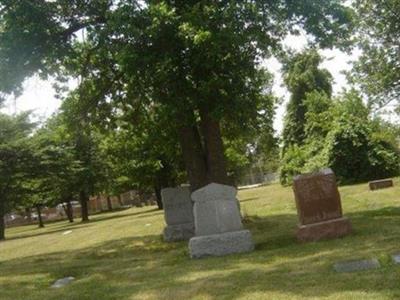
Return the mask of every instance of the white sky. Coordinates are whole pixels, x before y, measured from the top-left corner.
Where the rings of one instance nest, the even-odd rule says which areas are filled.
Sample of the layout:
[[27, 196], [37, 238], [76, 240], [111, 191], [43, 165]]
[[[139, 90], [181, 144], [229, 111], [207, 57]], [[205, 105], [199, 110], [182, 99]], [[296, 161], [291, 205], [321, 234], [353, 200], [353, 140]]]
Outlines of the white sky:
[[[15, 112], [19, 112], [29, 110], [33, 110], [35, 115], [35, 119], [44, 120], [56, 111], [60, 105], [60, 100], [55, 98], [55, 93], [50, 81], [45, 81], [41, 80], [37, 77], [33, 77], [24, 83], [24, 93], [16, 99], [11, 99], [6, 102], [2, 111], [11, 114]], [[323, 50], [321, 53], [325, 59], [321, 67], [328, 69], [334, 77], [333, 93], [337, 95], [344, 88], [348, 85], [346, 78], [341, 72], [350, 70], [351, 66], [350, 61], [355, 59], [358, 54], [354, 52], [351, 56], [336, 49], [334, 50]], [[276, 110], [276, 116], [274, 122], [274, 128], [279, 134], [282, 129], [282, 122], [287, 101], [290, 95], [284, 87], [280, 72], [281, 64], [274, 58], [266, 61], [265, 64], [270, 71], [274, 73], [275, 77], [273, 90], [275, 94], [285, 100]], [[286, 39], [285, 44], [297, 50], [301, 50], [306, 44], [306, 38], [303, 36], [291, 36]]]

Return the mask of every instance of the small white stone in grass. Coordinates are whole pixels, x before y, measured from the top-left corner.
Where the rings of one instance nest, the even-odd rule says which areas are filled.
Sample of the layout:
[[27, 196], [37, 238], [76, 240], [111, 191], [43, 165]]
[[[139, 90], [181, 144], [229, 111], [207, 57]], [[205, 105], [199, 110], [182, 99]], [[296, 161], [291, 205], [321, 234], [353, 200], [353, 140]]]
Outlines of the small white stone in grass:
[[67, 235], [73, 232], [71, 231], [73, 230], [70, 230], [66, 231], [62, 233], [63, 235]]
[[392, 258], [395, 264], [400, 264], [400, 254], [395, 254], [397, 255], [392, 255]]
[[144, 225], [147, 227], [153, 225], [149, 223], [148, 223]]
[[75, 280], [75, 278], [71, 276], [70, 277], [66, 277], [58, 280], [50, 287], [55, 288], [60, 288], [65, 286], [69, 284], [74, 280]]

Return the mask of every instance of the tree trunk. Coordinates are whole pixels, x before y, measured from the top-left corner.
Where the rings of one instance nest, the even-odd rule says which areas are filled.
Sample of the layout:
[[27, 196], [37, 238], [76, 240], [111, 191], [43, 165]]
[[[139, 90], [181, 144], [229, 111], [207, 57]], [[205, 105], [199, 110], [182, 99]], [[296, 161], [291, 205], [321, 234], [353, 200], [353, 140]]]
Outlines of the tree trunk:
[[4, 200], [0, 199], [0, 241], [5, 239], [5, 213], [2, 201]]
[[32, 221], [31, 208], [26, 207], [25, 210], [25, 214], [29, 223], [33, 222]]
[[207, 175], [207, 179], [208, 183], [212, 182], [229, 185], [232, 184], [229, 179], [227, 173], [226, 163], [222, 138], [219, 121], [212, 118], [209, 113], [207, 109], [204, 108], [200, 110], [200, 117], [201, 119], [200, 124], [204, 141], [204, 150], [206, 159]]
[[72, 223], [74, 222], [73, 215], [73, 209], [72, 204], [70, 199], [66, 200], [67, 205], [66, 206], [66, 212], [69, 222]]
[[36, 208], [38, 217], [38, 222], [39, 228], [43, 228], [44, 226], [44, 225], [41, 213], [41, 206], [39, 203], [37, 206], [36, 204]]
[[161, 195], [161, 186], [157, 184], [154, 185], [154, 190], [155, 192], [157, 205], [159, 210], [162, 210], [163, 209], [163, 205]]
[[118, 202], [122, 208], [123, 204], [123, 203], [120, 195], [117, 195], [118, 201]]
[[89, 221], [88, 204], [88, 197], [84, 191], [81, 191], [79, 195], [80, 202], [81, 206], [81, 214], [82, 222], [84, 222]]
[[113, 210], [111, 198], [110, 196], [107, 196], [107, 201], [108, 211], [112, 211]]
[[179, 131], [179, 138], [184, 160], [188, 178], [189, 182], [191, 186], [191, 190], [194, 191], [206, 185], [207, 183], [207, 171], [206, 167], [204, 154], [199, 133], [197, 127], [194, 125], [192, 126], [181, 127]]

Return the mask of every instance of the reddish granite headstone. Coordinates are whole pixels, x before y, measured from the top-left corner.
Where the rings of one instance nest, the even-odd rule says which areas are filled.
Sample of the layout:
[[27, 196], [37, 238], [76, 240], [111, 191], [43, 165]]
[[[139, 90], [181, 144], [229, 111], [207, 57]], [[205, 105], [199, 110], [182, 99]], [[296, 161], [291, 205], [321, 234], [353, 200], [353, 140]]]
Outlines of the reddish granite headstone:
[[371, 181], [370, 180], [369, 185], [370, 190], [374, 190], [391, 187], [395, 186], [393, 184], [393, 183], [392, 179], [382, 179], [380, 180]]
[[336, 177], [331, 169], [324, 169], [317, 173], [296, 176], [294, 180], [293, 187], [300, 224], [298, 225], [297, 238], [301, 241], [315, 241], [327, 238], [334, 238], [346, 235], [351, 232], [351, 225], [350, 221], [342, 216], [342, 210], [340, 196], [336, 182]]

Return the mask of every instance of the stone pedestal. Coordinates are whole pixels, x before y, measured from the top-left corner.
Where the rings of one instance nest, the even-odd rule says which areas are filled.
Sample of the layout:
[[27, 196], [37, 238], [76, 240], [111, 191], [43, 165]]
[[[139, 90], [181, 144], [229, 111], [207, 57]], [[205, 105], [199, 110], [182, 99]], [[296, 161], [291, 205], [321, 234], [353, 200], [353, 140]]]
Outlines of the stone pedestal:
[[298, 240], [302, 242], [315, 241], [323, 239], [330, 239], [344, 236], [352, 232], [351, 222], [347, 218], [343, 218], [340, 195], [337, 187], [335, 175], [331, 169], [324, 169], [317, 173], [296, 176], [294, 180], [293, 187], [296, 201], [296, 205], [300, 222], [296, 235]]
[[195, 237], [191, 238], [189, 242], [189, 247], [191, 258], [200, 258], [206, 256], [221, 256], [236, 253], [248, 252], [254, 250], [254, 245], [251, 234], [248, 230], [244, 230], [242, 225], [238, 202], [236, 198], [237, 192], [235, 188], [230, 186], [212, 183], [192, 193], [192, 199], [194, 203]]
[[296, 235], [297, 239], [301, 242], [310, 242], [317, 241], [323, 239], [332, 239], [342, 237], [352, 232], [352, 226], [350, 220], [347, 218], [339, 218], [331, 220], [312, 224], [304, 225], [299, 225], [297, 231]]
[[194, 236], [194, 228], [193, 205], [190, 195], [190, 191], [188, 187], [183, 188], [167, 188], [162, 190], [161, 194], [164, 210], [164, 216], [167, 225], [164, 230], [164, 240], [168, 242], [187, 240]]

